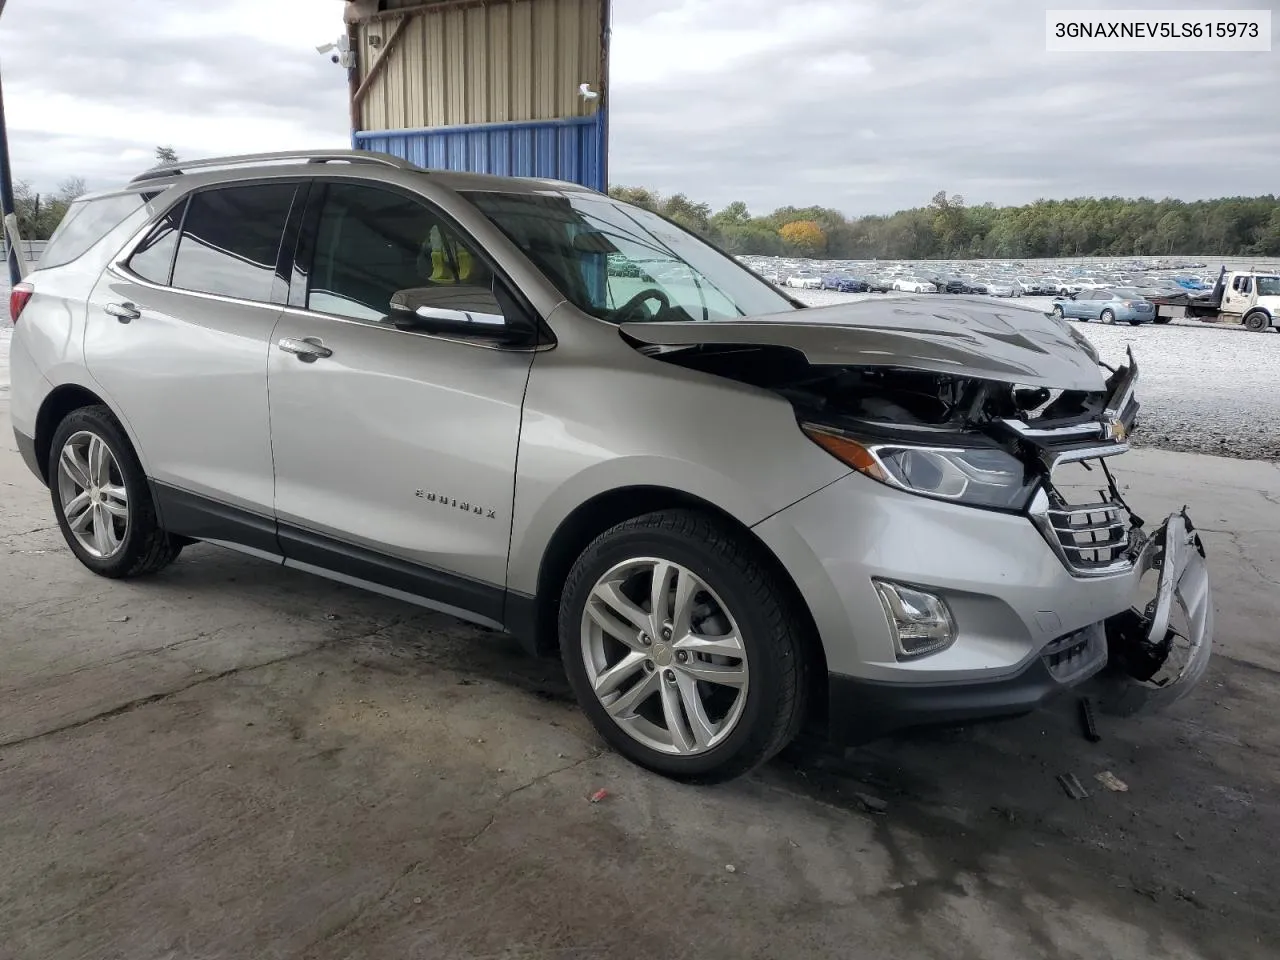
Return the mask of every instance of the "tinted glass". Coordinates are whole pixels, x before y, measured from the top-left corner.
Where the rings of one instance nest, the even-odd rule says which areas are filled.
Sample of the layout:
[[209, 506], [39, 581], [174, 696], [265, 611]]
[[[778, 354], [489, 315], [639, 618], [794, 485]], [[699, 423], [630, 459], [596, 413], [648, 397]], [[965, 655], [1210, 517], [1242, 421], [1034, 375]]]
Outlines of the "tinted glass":
[[1280, 277], [1268, 276], [1258, 277], [1257, 287], [1259, 296], [1280, 296]]
[[204, 191], [191, 197], [173, 270], [172, 284], [177, 288], [270, 303], [281, 239], [295, 191], [294, 184], [263, 184]]
[[171, 276], [174, 256], [185, 203], [179, 203], [177, 207], [164, 216], [135, 250], [127, 265], [129, 269], [143, 279], [162, 285], [169, 285]]
[[612, 322], [651, 320], [716, 320], [788, 312], [797, 308], [789, 299], [735, 261], [683, 229], [646, 210], [590, 193], [540, 195], [470, 192], [465, 196], [516, 244], [569, 301], [588, 314]]
[[69, 263], [78, 258], [132, 213], [141, 208], [144, 202], [143, 196], [135, 193], [74, 202], [48, 242], [40, 260], [40, 267], [55, 267]]
[[354, 184], [328, 184], [325, 193], [315, 237], [315, 253], [307, 288], [307, 309], [363, 320], [388, 321], [393, 297], [405, 291], [419, 291], [419, 301], [430, 291], [438, 291], [452, 309], [496, 313], [492, 272], [465, 241], [424, 203], [391, 191]]

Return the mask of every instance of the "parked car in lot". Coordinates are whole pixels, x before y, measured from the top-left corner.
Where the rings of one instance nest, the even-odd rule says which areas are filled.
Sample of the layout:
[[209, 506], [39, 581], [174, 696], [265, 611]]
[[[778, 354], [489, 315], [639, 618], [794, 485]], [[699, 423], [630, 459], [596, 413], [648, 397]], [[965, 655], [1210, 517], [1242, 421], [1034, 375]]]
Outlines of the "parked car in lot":
[[1012, 281], [1000, 280], [983, 280], [979, 282], [987, 295], [995, 297], [1013, 297], [1018, 295], [1018, 289]]
[[[512, 633], [533, 653], [559, 652], [579, 703], [607, 742], [637, 763], [681, 780], [725, 780], [765, 762], [811, 718], [839, 741], [861, 741], [903, 727], [1023, 713], [1088, 679], [1147, 704], [1179, 698], [1202, 676], [1210, 655], [1211, 601], [1202, 550], [1184, 510], [1146, 528], [1132, 518], [1117, 487], [1078, 501], [1063, 476], [1080, 460], [1123, 455], [1136, 413], [1136, 362], [1106, 369], [1084, 337], [1046, 313], [968, 301], [865, 300], [809, 309], [664, 218], [576, 185], [419, 169], [386, 154], [330, 151], [187, 162], [153, 169], [120, 188], [77, 199], [37, 267], [12, 295], [11, 412], [17, 449], [50, 492], [53, 514], [73, 556], [103, 578], [155, 574], [200, 539]], [[1131, 606], [1149, 571], [1159, 571], [1155, 602]], [[1185, 634], [1165, 632], [1174, 598], [1187, 609]]]
[[921, 293], [933, 293], [938, 290], [933, 283], [923, 280], [911, 278], [897, 278], [892, 283], [892, 289], [895, 291]]
[[843, 275], [827, 275], [822, 278], [822, 289], [848, 293], [868, 292], [868, 285], [866, 281]]
[[1039, 278], [1025, 277], [1019, 279], [1018, 283], [1022, 294], [1029, 296], [1052, 296], [1058, 294], [1057, 286], [1048, 278]]
[[800, 289], [822, 289], [822, 280], [820, 277], [808, 274], [795, 274], [787, 277], [785, 284], [788, 287]]
[[1126, 322], [1134, 326], [1151, 322], [1155, 319], [1154, 305], [1133, 288], [1120, 290], [1082, 291], [1072, 298], [1056, 298], [1051, 309], [1054, 316], [1113, 324], [1117, 322]]
[[962, 279], [957, 277], [939, 277], [931, 280], [938, 291], [943, 293], [960, 295], [969, 294], [974, 292], [969, 283]]

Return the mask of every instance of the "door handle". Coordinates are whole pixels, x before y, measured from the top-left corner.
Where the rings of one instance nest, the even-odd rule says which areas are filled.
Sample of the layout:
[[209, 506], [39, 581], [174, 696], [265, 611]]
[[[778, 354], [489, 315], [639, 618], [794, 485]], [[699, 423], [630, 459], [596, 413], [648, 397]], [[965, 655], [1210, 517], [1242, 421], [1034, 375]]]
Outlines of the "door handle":
[[123, 303], [109, 303], [105, 305], [104, 309], [107, 314], [113, 316], [122, 324], [126, 324], [136, 319], [140, 318], [141, 314], [134, 304], [128, 302]]
[[299, 339], [285, 338], [278, 341], [278, 346], [283, 352], [294, 354], [301, 361], [310, 363], [318, 359], [332, 356], [333, 351], [323, 345], [319, 338], [313, 337]]

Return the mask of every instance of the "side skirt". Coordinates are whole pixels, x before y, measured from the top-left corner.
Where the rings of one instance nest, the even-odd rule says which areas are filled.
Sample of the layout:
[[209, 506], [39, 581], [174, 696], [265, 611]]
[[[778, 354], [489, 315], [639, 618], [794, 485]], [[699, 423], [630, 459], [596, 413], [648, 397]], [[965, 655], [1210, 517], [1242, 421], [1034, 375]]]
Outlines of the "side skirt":
[[162, 523], [169, 533], [211, 543], [440, 612], [493, 629], [507, 630], [504, 615], [508, 594], [504, 588], [413, 563], [302, 528], [163, 483], [152, 481], [151, 485]]

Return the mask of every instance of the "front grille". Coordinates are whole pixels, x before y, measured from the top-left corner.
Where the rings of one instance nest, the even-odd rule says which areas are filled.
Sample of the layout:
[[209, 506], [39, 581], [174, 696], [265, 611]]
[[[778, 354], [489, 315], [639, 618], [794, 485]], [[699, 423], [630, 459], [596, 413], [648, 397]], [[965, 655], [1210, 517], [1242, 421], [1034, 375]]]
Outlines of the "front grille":
[[1049, 508], [1047, 512], [1049, 523], [1061, 547], [1068, 566], [1076, 570], [1092, 572], [1121, 563], [1130, 545], [1129, 522], [1123, 507], [1109, 499], [1080, 506], [1064, 505]]

